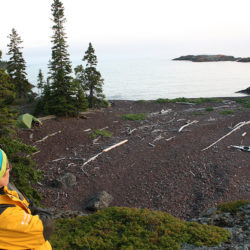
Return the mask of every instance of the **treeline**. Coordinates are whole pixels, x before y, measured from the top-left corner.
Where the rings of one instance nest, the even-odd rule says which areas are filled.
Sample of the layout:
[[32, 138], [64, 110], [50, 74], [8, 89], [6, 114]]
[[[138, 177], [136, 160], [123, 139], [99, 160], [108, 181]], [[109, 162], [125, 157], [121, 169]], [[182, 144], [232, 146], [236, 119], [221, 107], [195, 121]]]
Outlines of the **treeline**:
[[[34, 169], [35, 164], [31, 157], [32, 153], [36, 151], [36, 149], [30, 146], [24, 144], [17, 138], [16, 129], [16, 121], [18, 113], [17, 110], [13, 109], [12, 106], [14, 102], [17, 95], [12, 75], [8, 74], [5, 69], [0, 67], [0, 148], [6, 152], [11, 163], [14, 167], [12, 171], [11, 177], [11, 181], [14, 181], [17, 187], [29, 198], [34, 202], [38, 203], [41, 198], [39, 194], [31, 185], [37, 181], [41, 180], [42, 174], [41, 172]], [[0, 50], [0, 60], [3, 53]]]
[[0, 50], [0, 148], [6, 152], [11, 163], [14, 167], [11, 175], [11, 179], [22, 192], [35, 203], [38, 203], [41, 198], [40, 194], [32, 187], [32, 183], [38, 182], [42, 177], [42, 172], [35, 169], [35, 164], [32, 159], [32, 155], [36, 150], [35, 148], [22, 143], [17, 137], [16, 128], [16, 122], [18, 115], [18, 111], [12, 108], [14, 106], [35, 100], [35, 110], [36, 114], [55, 114], [61, 116], [77, 116], [79, 111], [83, 111], [90, 107], [99, 107], [107, 104], [104, 98], [102, 87], [103, 81], [101, 74], [96, 68], [97, 64], [97, 58], [91, 42], [82, 59], [85, 65], [78, 65], [74, 70], [76, 76], [72, 77], [72, 68], [70, 59], [67, 51], [66, 34], [64, 30], [64, 24], [66, 20], [64, 16], [64, 8], [61, 0], [54, 0], [51, 7], [54, 24], [52, 28], [53, 31], [51, 60], [49, 62], [49, 72], [48, 77], [45, 81], [42, 71], [39, 69], [38, 78], [38, 88], [41, 94], [36, 99], [36, 93], [32, 92], [33, 85], [27, 80], [26, 65], [22, 51], [22, 40], [15, 29], [13, 28], [9, 37], [10, 41], [7, 46], [9, 59], [7, 62], [2, 61], [2, 53]]
[[[46, 80], [41, 69], [39, 71], [37, 81], [37, 85], [39, 92], [39, 96], [36, 100], [35, 115], [44, 114], [54, 114], [60, 116], [77, 116], [80, 111], [85, 111], [87, 108], [107, 106], [107, 102], [103, 93], [103, 85], [104, 81], [100, 72], [96, 69], [98, 61], [92, 44], [90, 43], [82, 59], [84, 65], [78, 65], [74, 70], [74, 77], [66, 38], [66, 34], [64, 26], [66, 19], [64, 16], [64, 10], [63, 3], [59, 0], [54, 0], [51, 7], [53, 24], [52, 29], [53, 33], [52, 38], [51, 58], [48, 65], [48, 76]], [[22, 50], [22, 41], [16, 30], [12, 29], [12, 33], [8, 36], [11, 42], [7, 45], [9, 58], [8, 63], [2, 63], [6, 68], [7, 72], [14, 87], [16, 98], [24, 100], [33, 100], [37, 95], [31, 90], [34, 86], [27, 80], [26, 63], [23, 57]]]

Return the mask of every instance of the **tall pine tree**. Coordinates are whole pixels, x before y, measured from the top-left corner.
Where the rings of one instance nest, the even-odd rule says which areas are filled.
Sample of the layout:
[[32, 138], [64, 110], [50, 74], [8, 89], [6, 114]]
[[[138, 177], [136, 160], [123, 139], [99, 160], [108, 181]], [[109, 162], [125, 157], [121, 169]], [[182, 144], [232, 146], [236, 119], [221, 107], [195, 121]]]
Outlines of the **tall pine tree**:
[[89, 43], [89, 46], [83, 58], [83, 61], [86, 61], [86, 67], [84, 71], [84, 79], [82, 82], [82, 86], [85, 91], [87, 91], [89, 104], [90, 107], [99, 106], [103, 103], [104, 99], [103, 89], [102, 88], [104, 80], [103, 79], [100, 72], [96, 69], [97, 63], [98, 63], [97, 58], [96, 54], [95, 56], [95, 51], [91, 43]]
[[31, 85], [28, 81], [26, 77], [27, 73], [26, 72], [26, 63], [23, 57], [23, 55], [21, 51], [24, 47], [21, 47], [22, 42], [21, 38], [17, 33], [15, 29], [13, 27], [11, 34], [7, 37], [10, 39], [10, 43], [7, 45], [9, 48], [7, 55], [11, 56], [10, 57], [8, 62], [7, 63], [7, 71], [14, 85], [15, 91], [18, 98], [26, 98], [32, 93], [31, 90]]
[[42, 94], [45, 83], [44, 81], [44, 77], [41, 69], [39, 69], [39, 72], [37, 78], [37, 87], [40, 92], [40, 96]]
[[58, 115], [65, 116], [73, 116], [77, 115], [79, 105], [79, 101], [80, 102], [85, 100], [79, 100], [78, 96], [84, 97], [78, 94], [79, 89], [78, 89], [71, 76], [72, 70], [71, 64], [67, 50], [68, 47], [66, 43], [66, 35], [65, 31], [64, 24], [66, 20], [64, 16], [64, 8], [62, 2], [59, 0], [54, 0], [51, 7], [53, 18], [54, 25], [51, 27], [54, 33], [52, 37], [52, 57], [49, 63], [49, 76], [51, 85], [50, 86], [50, 111]]

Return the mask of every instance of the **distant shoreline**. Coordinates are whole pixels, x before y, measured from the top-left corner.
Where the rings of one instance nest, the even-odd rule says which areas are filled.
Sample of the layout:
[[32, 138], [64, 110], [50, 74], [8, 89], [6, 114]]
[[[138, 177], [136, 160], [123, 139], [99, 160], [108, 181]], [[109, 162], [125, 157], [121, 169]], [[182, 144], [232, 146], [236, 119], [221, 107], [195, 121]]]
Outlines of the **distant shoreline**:
[[243, 62], [250, 62], [250, 57], [245, 57], [245, 58], [230, 56], [219, 54], [217, 55], [191, 55], [181, 56], [177, 58], [171, 59], [173, 60], [184, 61], [201, 62], [215, 62], [226, 61]]

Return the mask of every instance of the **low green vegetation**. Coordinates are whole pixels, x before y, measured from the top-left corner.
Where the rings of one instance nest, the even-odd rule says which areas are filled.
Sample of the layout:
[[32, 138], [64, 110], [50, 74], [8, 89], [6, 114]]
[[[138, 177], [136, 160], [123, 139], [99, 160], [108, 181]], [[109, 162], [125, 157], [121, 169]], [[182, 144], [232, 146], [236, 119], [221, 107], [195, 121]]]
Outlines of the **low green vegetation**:
[[180, 243], [187, 243], [202, 246], [213, 246], [226, 241], [230, 238], [230, 233], [225, 229], [214, 226], [200, 225], [202, 224], [186, 222], [174, 217], [167, 213], [156, 211], [151, 211], [147, 209], [125, 208], [112, 207], [98, 212], [90, 216], [84, 216], [73, 218], [55, 220], [55, 231], [50, 241], [54, 249], [62, 250], [71, 249], [132, 249], [171, 249], [176, 250], [181, 248]]
[[229, 115], [234, 114], [234, 111], [232, 110], [223, 110], [225, 111], [221, 111], [220, 114], [225, 115]]
[[247, 204], [250, 204], [250, 201], [244, 200], [240, 200], [238, 201], [228, 202], [222, 203], [218, 205], [218, 211], [221, 212], [228, 212], [233, 213], [237, 212], [239, 208]]
[[214, 108], [212, 107], [207, 107], [205, 110], [209, 112], [214, 111]]
[[113, 134], [113, 133], [107, 130], [102, 129], [104, 130], [102, 130], [98, 129], [91, 132], [93, 133], [90, 134], [90, 138], [94, 139], [95, 138], [99, 136], [101, 136], [107, 138], [111, 137]]
[[250, 97], [246, 98], [240, 98], [236, 99], [237, 104], [238, 103], [241, 103], [244, 107], [249, 108], [250, 108]]
[[148, 101], [144, 100], [138, 100], [135, 102], [140, 103], [146, 103]]
[[142, 113], [139, 113], [135, 114], [123, 114], [122, 117], [123, 120], [133, 120], [131, 121], [145, 120], [147, 118], [148, 114]]
[[194, 112], [194, 114], [195, 116], [204, 115], [204, 113], [198, 112]]
[[201, 98], [191, 99], [183, 97], [179, 97], [181, 98], [170, 99], [166, 98], [167, 99], [160, 98], [155, 101], [158, 103], [176, 103], [180, 102], [189, 103], [200, 104], [210, 102], [221, 102], [222, 100], [223, 99], [215, 98]]

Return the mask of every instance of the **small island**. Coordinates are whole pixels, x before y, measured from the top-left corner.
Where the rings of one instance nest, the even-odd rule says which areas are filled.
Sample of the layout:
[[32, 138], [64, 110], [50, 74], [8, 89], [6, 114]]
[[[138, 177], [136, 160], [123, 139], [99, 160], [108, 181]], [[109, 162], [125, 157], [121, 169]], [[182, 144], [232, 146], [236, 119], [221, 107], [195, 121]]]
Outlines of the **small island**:
[[211, 62], [228, 61], [245, 62], [250, 62], [250, 57], [243, 58], [239, 57], [229, 56], [220, 54], [218, 55], [189, 55], [183, 56], [176, 58], [172, 59], [175, 60], [185, 61], [200, 62]]

